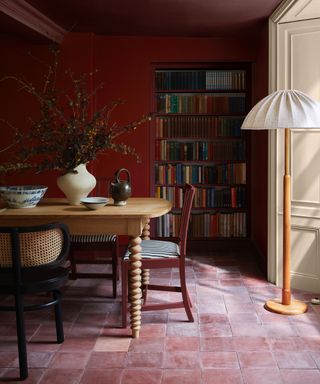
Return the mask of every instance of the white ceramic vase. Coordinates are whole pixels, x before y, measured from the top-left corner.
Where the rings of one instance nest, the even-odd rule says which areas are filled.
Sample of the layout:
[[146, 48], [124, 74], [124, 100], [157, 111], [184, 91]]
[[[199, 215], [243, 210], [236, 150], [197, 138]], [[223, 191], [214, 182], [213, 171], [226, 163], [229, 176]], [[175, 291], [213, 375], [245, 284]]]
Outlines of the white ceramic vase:
[[67, 198], [69, 204], [74, 205], [79, 205], [81, 199], [87, 197], [89, 193], [93, 190], [96, 184], [96, 180], [94, 176], [87, 171], [86, 164], [79, 164], [75, 169], [76, 172], [69, 172], [64, 175], [57, 177], [57, 184], [59, 188], [60, 188]]

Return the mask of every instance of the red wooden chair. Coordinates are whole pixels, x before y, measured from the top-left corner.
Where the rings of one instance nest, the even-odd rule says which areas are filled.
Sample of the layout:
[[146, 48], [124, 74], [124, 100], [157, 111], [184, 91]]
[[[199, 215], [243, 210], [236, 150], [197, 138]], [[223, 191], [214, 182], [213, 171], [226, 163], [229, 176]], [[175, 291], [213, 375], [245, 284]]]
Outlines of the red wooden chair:
[[[191, 309], [191, 302], [187, 290], [185, 270], [185, 263], [187, 240], [188, 229], [193, 201], [195, 192], [195, 188], [191, 184], [186, 184], [184, 192], [184, 201], [181, 216], [181, 220], [179, 233], [179, 237], [172, 241], [156, 240], [142, 240], [141, 247], [142, 264], [141, 269], [178, 268], [180, 277], [180, 286], [164, 286], [148, 284], [148, 286], [144, 286], [142, 311], [158, 310], [176, 308], [185, 308], [186, 314], [190, 322], [194, 321]], [[129, 258], [129, 251], [127, 250], [122, 261], [122, 325], [125, 329], [127, 325], [128, 282]], [[182, 301], [152, 304], [147, 304], [147, 290], [152, 290], [181, 292], [182, 297]]]

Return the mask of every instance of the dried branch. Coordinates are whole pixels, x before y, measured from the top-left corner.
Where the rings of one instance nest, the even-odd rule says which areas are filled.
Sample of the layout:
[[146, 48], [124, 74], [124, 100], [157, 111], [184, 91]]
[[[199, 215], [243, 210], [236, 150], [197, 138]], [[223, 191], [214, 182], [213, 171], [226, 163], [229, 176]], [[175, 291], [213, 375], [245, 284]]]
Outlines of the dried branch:
[[54, 56], [53, 64], [49, 65], [42, 90], [37, 89], [32, 83], [24, 79], [22, 75], [11, 75], [3, 77], [0, 81], [13, 80], [20, 85], [22, 90], [32, 95], [39, 102], [40, 116], [38, 120], [31, 120], [31, 128], [29, 132], [21, 133], [12, 126], [16, 131], [13, 143], [0, 150], [0, 153], [7, 151], [11, 154], [10, 162], [0, 165], [0, 172], [9, 172], [33, 168], [37, 172], [48, 170], [61, 170], [65, 172], [71, 171], [79, 165], [95, 159], [99, 154], [109, 150], [131, 155], [139, 162], [140, 158], [134, 149], [123, 143], [114, 143], [114, 139], [123, 134], [134, 131], [142, 124], [151, 119], [152, 115], [143, 116], [141, 119], [125, 125], [110, 124], [111, 113], [119, 106], [125, 103], [121, 100], [115, 100], [109, 105], [105, 105], [91, 113], [91, 104], [98, 90], [104, 87], [102, 83], [91, 91], [88, 82], [88, 75], [84, 74], [77, 76], [70, 70], [65, 72], [72, 86], [69, 90], [61, 89], [57, 87], [57, 74], [59, 50], [55, 48], [52, 52]]

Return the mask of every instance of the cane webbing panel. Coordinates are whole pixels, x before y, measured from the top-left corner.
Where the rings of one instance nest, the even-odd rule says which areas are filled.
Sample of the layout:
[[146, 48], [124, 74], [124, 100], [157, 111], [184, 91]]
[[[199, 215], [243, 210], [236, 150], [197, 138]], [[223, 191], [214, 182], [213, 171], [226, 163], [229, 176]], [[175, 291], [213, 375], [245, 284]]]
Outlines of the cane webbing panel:
[[[63, 245], [63, 235], [59, 229], [51, 229], [46, 231], [22, 233], [19, 234], [20, 242], [21, 265], [24, 267], [29, 267], [51, 263], [51, 262], [55, 261], [61, 252]], [[9, 267], [12, 265], [11, 246], [10, 233], [0, 233], [0, 267]]]

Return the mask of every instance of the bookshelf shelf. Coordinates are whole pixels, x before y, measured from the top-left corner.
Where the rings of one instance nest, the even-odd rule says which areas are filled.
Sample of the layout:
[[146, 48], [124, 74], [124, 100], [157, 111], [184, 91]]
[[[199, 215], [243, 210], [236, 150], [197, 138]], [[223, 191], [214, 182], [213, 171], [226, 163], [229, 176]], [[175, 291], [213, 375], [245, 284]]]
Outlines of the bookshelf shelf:
[[177, 187], [190, 183], [197, 187], [192, 213], [189, 238], [194, 240], [230, 238], [248, 238], [249, 189], [247, 188], [248, 178], [248, 147], [246, 133], [240, 130], [241, 124], [250, 106], [249, 82], [250, 68], [247, 63], [213, 63], [209, 65], [188, 63], [184, 65], [155, 65], [153, 74], [154, 78], [153, 96], [155, 115], [151, 140], [153, 158], [151, 194], [173, 201], [173, 211], [156, 220], [154, 231], [155, 237], [176, 237], [179, 225], [183, 196], [182, 189]]

